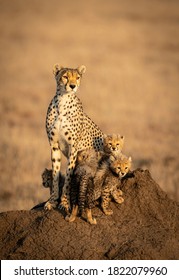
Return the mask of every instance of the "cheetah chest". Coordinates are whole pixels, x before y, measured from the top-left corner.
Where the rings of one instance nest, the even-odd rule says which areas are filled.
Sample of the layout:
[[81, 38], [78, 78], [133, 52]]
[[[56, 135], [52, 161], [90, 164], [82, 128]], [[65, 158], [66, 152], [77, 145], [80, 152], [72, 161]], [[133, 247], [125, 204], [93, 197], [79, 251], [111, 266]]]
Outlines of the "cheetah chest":
[[80, 134], [81, 126], [82, 107], [80, 102], [78, 98], [73, 94], [67, 94], [60, 97], [59, 96], [59, 101], [58, 105], [59, 115], [57, 120], [58, 136], [58, 140], [60, 149], [66, 157], [68, 157], [71, 147], [78, 138]]

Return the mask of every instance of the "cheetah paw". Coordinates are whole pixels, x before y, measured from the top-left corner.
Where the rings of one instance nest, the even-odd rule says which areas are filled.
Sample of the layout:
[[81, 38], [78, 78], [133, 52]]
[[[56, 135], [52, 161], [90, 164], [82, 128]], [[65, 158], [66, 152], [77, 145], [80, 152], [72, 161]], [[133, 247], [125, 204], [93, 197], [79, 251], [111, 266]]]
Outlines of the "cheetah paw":
[[90, 219], [86, 220], [91, 224], [97, 224], [97, 222], [95, 218]]
[[112, 215], [113, 214], [113, 210], [111, 209], [103, 209], [103, 210], [106, 216], [107, 215]]
[[53, 208], [52, 204], [48, 201], [47, 201], [44, 206], [44, 209], [47, 210], [52, 210]]
[[49, 201], [47, 201], [44, 206], [44, 209], [47, 210], [51, 210], [57, 207], [57, 204]]
[[118, 190], [118, 195], [121, 195], [119, 196], [123, 195], [123, 192], [121, 190]]
[[120, 197], [115, 201], [119, 204], [120, 204], [124, 202], [124, 198]]
[[67, 222], [71, 222], [75, 221], [76, 217], [77, 216], [71, 215], [67, 215], [65, 218], [65, 219]]

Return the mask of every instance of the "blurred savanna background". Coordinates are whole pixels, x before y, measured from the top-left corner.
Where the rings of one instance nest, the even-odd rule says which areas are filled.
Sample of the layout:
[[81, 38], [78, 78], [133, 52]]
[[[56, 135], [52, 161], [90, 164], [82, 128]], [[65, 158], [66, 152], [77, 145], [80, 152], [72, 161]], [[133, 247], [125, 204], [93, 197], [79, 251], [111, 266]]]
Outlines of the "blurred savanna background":
[[[171, 198], [179, 201], [179, 54], [179, 0], [93, 0], [87, 1], [79, 0], [73, 1], [49, 0], [0, 0], [0, 152], [0, 211], [23, 209], [29, 209], [38, 203], [47, 200], [49, 196], [49, 191], [43, 188], [41, 182], [41, 174], [45, 167], [51, 168], [50, 149], [45, 129], [45, 120], [48, 105], [56, 91], [56, 85], [52, 70], [53, 66], [56, 62], [65, 67], [75, 67], [84, 64], [87, 70], [83, 77], [82, 83], [78, 95], [82, 102], [86, 113], [99, 125], [104, 133], [119, 133], [125, 136], [124, 154], [133, 156], [133, 169], [139, 167], [149, 169], [154, 179]], [[66, 161], [63, 157], [62, 171], [65, 171]]]

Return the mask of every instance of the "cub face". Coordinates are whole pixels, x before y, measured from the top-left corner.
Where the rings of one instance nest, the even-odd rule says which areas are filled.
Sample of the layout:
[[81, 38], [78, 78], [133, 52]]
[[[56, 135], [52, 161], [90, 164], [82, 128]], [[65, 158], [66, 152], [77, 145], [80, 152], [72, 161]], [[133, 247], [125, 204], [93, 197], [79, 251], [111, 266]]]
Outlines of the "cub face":
[[116, 155], [121, 153], [124, 143], [124, 136], [120, 136], [119, 134], [114, 134], [110, 135], [104, 135], [104, 143], [103, 141], [104, 148], [104, 152], [108, 154], [111, 154]]
[[42, 185], [46, 188], [50, 188], [52, 184], [53, 179], [52, 176], [52, 170], [48, 170], [46, 167], [42, 174], [41, 177], [42, 175]]
[[70, 68], [66, 68], [60, 67], [59, 66], [57, 63], [54, 67], [53, 72], [55, 76], [57, 83], [57, 84], [60, 88], [61, 91], [65, 93], [76, 93], [80, 85], [80, 83], [83, 73], [85, 73], [86, 69], [87, 68], [83, 65], [75, 69]]
[[96, 154], [95, 150], [90, 149], [86, 149], [86, 150], [79, 151], [77, 155], [77, 158], [76, 163], [79, 164], [88, 164], [92, 162], [97, 162], [97, 152]]
[[123, 155], [122, 157], [115, 159], [117, 158], [111, 157], [110, 158], [110, 169], [117, 175], [121, 178], [125, 176], [129, 171], [131, 167], [132, 160], [130, 156], [129, 158]]

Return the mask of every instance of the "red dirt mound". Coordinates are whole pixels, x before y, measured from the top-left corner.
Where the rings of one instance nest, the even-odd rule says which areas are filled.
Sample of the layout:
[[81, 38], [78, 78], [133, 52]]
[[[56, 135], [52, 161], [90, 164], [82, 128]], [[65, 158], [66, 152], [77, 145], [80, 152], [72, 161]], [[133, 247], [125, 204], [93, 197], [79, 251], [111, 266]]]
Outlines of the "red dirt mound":
[[0, 259], [105, 259], [179, 259], [179, 204], [169, 199], [152, 178], [149, 172], [137, 169], [121, 182], [125, 200], [123, 204], [119, 205], [111, 201], [111, 207], [115, 213], [111, 216], [105, 216], [97, 206], [93, 211], [94, 215], [97, 219], [97, 225], [90, 225], [82, 218], [78, 218], [72, 223], [66, 222], [61, 212], [57, 210], [46, 212], [42, 209], [26, 211], [13, 211], [0, 214]]

